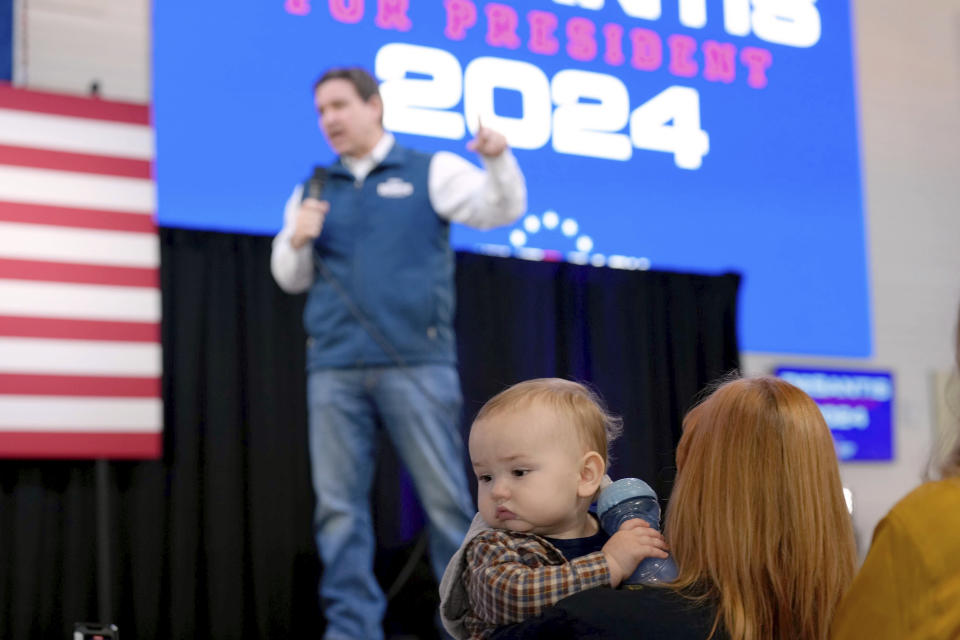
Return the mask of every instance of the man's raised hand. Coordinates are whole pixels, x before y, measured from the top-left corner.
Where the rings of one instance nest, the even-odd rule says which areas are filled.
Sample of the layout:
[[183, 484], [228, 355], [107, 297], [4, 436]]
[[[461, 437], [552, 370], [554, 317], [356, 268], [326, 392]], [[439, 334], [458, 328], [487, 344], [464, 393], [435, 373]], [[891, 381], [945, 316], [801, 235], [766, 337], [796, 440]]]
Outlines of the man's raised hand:
[[486, 157], [495, 157], [500, 155], [508, 146], [505, 136], [493, 130], [483, 126], [482, 122], [478, 121], [478, 128], [474, 139], [467, 144], [467, 148]]

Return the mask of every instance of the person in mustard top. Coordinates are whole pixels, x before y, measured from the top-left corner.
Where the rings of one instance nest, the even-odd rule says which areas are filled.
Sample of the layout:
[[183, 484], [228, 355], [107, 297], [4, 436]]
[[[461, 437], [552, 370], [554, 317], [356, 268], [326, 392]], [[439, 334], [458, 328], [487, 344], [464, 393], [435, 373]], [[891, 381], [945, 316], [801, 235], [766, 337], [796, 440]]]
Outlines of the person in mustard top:
[[[960, 639], [960, 437], [940, 466], [940, 479], [923, 484], [894, 506], [876, 528], [868, 555], [850, 590], [838, 609], [831, 628], [833, 640], [868, 638], [872, 640], [923, 640]], [[960, 322], [958, 322], [956, 361], [960, 369]]]

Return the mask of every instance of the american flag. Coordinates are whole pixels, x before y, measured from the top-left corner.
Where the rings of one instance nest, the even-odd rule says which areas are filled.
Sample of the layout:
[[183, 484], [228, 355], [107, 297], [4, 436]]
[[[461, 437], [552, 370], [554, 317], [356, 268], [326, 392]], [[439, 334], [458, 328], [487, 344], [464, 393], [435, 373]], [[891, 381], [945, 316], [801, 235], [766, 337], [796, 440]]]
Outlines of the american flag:
[[162, 427], [159, 262], [159, 243], [154, 219], [155, 185], [152, 176], [154, 139], [149, 106], [30, 91], [0, 85], [0, 458], [156, 458], [162, 452]]

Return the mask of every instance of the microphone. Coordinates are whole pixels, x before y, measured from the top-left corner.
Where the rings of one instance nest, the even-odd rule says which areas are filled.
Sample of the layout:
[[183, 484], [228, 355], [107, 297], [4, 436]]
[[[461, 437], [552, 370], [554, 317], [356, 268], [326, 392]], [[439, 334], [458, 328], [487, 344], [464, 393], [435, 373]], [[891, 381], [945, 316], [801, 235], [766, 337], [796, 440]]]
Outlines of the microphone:
[[315, 168], [313, 173], [307, 184], [306, 194], [306, 198], [310, 198], [320, 200], [327, 178], [327, 170], [323, 167], [319, 166]]

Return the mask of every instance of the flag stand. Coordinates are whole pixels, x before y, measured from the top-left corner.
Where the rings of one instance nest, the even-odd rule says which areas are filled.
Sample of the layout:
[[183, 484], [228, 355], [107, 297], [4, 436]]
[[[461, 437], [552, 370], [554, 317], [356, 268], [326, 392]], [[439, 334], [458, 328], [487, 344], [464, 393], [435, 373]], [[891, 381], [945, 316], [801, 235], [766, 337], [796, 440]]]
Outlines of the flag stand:
[[119, 640], [119, 629], [111, 621], [113, 615], [112, 608], [112, 599], [110, 541], [109, 478], [110, 469], [108, 459], [98, 458], [95, 462], [96, 540], [97, 551], [96, 555], [97, 573], [97, 603], [99, 622], [76, 622], [74, 625], [73, 640]]
[[95, 460], [96, 480], [96, 495], [97, 535], [97, 575], [98, 597], [98, 614], [100, 621], [104, 624], [109, 624], [112, 620], [111, 560], [110, 553], [110, 536], [109, 523], [110, 517], [108, 488], [109, 484], [109, 464], [108, 460], [102, 458]]

